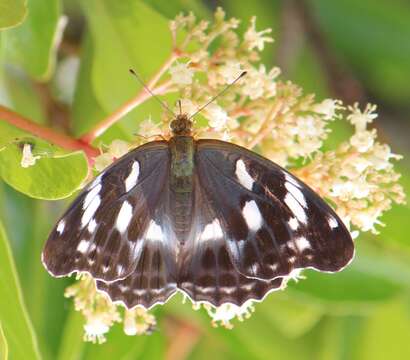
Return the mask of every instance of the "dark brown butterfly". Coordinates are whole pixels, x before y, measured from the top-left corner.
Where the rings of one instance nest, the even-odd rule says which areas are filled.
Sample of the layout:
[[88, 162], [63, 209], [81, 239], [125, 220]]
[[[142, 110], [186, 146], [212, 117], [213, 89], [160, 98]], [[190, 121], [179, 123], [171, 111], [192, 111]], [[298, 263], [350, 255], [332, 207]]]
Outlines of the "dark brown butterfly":
[[327, 272], [338, 272], [351, 261], [354, 253], [354, 246], [349, 232], [333, 210], [305, 184], [279, 166], [253, 152], [234, 144], [217, 140], [195, 140], [191, 134], [191, 122], [186, 114], [180, 114], [171, 124], [173, 135], [168, 141], [153, 141], [136, 148], [111, 165], [83, 190], [54, 228], [43, 251], [43, 263], [53, 276], [65, 276], [75, 272], [87, 272], [97, 280], [97, 286], [115, 301], [121, 301], [129, 308], [139, 305], [147, 307], [164, 302], [178, 290], [186, 294], [194, 301], [202, 301], [217, 305], [228, 302], [240, 305], [249, 299], [261, 300], [269, 291], [280, 288], [283, 279], [296, 269], [309, 268]]

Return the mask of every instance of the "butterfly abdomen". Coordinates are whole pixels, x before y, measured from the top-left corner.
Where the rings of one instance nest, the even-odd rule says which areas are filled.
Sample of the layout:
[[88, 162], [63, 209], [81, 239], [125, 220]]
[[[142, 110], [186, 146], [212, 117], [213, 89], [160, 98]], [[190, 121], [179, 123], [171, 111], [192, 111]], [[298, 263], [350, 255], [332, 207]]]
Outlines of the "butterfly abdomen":
[[194, 158], [194, 139], [190, 136], [175, 136], [169, 140], [171, 155], [170, 186], [174, 198], [171, 202], [173, 209], [171, 209], [173, 220], [175, 233], [178, 239], [181, 244], [185, 243], [191, 223], [192, 217], [192, 202], [193, 186]]
[[194, 154], [194, 147], [193, 138], [190, 136], [176, 136], [170, 139], [169, 143], [171, 154], [171, 165], [170, 180], [171, 188], [174, 192], [181, 193], [192, 193], [193, 168], [194, 166], [193, 158]]

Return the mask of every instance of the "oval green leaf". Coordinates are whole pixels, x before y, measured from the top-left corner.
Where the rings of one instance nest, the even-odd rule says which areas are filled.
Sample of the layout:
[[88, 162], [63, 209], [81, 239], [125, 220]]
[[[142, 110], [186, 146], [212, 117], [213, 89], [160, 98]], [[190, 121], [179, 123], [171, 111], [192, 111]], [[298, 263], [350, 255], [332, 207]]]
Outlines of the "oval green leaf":
[[[88, 166], [86, 158], [83, 152], [64, 153], [62, 150], [43, 141], [31, 137], [26, 133], [15, 128], [5, 123], [0, 122], [0, 176], [7, 183], [15, 189], [31, 197], [40, 199], [53, 200], [65, 198], [69, 196], [77, 190], [86, 178], [88, 173]], [[40, 157], [33, 166], [25, 168], [21, 167], [22, 153], [22, 143], [31, 143], [33, 155]]]
[[[28, 13], [24, 22], [18, 27], [5, 31], [2, 35], [2, 42], [5, 53], [6, 60], [14, 64], [18, 64], [31, 76], [39, 80], [47, 80], [52, 73], [55, 62], [56, 48], [58, 44], [58, 40], [64, 27], [64, 22], [61, 22], [60, 17], [61, 12], [59, 0], [36, 0], [28, 2]], [[11, 4], [15, 4], [15, 0], [10, 0]]]
[[25, 0], [0, 0], [0, 30], [9, 28], [14, 27], [22, 23], [25, 18], [27, 14], [27, 5]]

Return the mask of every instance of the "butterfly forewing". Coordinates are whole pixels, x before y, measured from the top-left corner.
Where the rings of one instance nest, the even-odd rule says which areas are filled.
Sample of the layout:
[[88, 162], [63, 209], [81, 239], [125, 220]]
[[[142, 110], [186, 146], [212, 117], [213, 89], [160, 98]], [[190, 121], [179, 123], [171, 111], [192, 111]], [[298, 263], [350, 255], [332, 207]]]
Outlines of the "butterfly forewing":
[[86, 187], [59, 221], [50, 235], [43, 252], [43, 262], [50, 273], [55, 276], [62, 276], [77, 272], [89, 272], [94, 278], [106, 281], [112, 281], [126, 277], [134, 271], [147, 243], [145, 235], [149, 229], [154, 214], [159, 204], [162, 189], [168, 186], [170, 156], [166, 141], [158, 141], [149, 143], [127, 154], [108, 168]]
[[218, 140], [199, 140], [197, 144], [196, 157], [196, 168], [204, 192], [208, 193], [221, 226], [230, 256], [238, 271], [245, 276], [260, 279], [272, 279], [276, 277], [288, 275], [294, 269], [311, 267], [321, 271], [336, 272], [346, 266], [353, 257], [354, 247], [350, 234], [342, 222], [326, 202], [317, 195], [305, 184], [277, 165], [241, 147]]

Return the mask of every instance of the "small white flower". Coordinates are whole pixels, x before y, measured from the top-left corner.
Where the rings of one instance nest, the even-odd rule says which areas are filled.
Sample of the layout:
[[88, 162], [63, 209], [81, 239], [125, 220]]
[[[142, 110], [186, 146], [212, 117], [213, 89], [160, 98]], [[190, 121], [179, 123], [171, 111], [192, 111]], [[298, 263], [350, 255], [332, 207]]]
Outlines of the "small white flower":
[[87, 318], [87, 322], [84, 326], [85, 333], [84, 336], [84, 340], [100, 344], [106, 342], [105, 334], [110, 330], [111, 323], [107, 324], [103, 316], [91, 316]]
[[243, 85], [242, 90], [243, 94], [247, 96], [252, 100], [260, 98], [264, 93], [265, 75], [256, 69], [251, 68], [247, 73], [243, 80]]
[[[199, 107], [198, 105], [193, 103], [191, 100], [187, 99], [181, 99], [181, 105], [182, 113], [185, 113], [189, 115], [190, 116], [194, 114], [198, 109]], [[175, 112], [178, 114], [180, 110], [178, 104], [176, 108], [175, 107]]]
[[183, 63], [176, 63], [176, 64], [172, 66], [169, 70], [173, 82], [177, 85], [188, 85], [192, 84], [192, 82], [194, 71], [190, 68], [189, 68], [187, 64]]
[[282, 290], [286, 288], [288, 283], [292, 280], [295, 282], [299, 282], [299, 280], [302, 280], [307, 278], [303, 275], [302, 274], [303, 269], [293, 269], [289, 274], [288, 276], [284, 276], [283, 278], [283, 282], [281, 286], [281, 288]]
[[116, 139], [117, 140], [113, 140], [109, 147], [109, 151], [108, 152], [115, 158], [119, 158], [128, 153], [129, 149], [129, 144], [126, 142], [122, 140]]
[[329, 99], [325, 99], [320, 103], [314, 105], [313, 107], [313, 111], [319, 114], [323, 115], [323, 119], [326, 120], [330, 120], [336, 117], [336, 111], [340, 109], [344, 109], [340, 100]]
[[256, 47], [261, 52], [264, 48], [265, 43], [271, 43], [273, 42], [273, 38], [264, 35], [271, 33], [272, 29], [269, 28], [262, 31], [256, 31], [256, 17], [252, 17], [250, 25], [244, 36], [244, 39], [247, 46], [248, 50], [252, 50]]
[[245, 318], [249, 318], [253, 311], [254, 313], [253, 300], [248, 300], [240, 306], [234, 304], [228, 303], [223, 304], [217, 307], [205, 306], [208, 313], [212, 320], [213, 325], [216, 326], [220, 323], [223, 326], [229, 329], [234, 328], [230, 321], [237, 317], [241, 322]]
[[226, 111], [221, 108], [221, 107], [214, 103], [212, 103], [207, 106], [205, 110], [205, 114], [208, 119], [208, 123], [210, 127], [216, 130], [220, 130], [226, 127], [229, 118]]
[[356, 215], [354, 221], [355, 219], [355, 224], [363, 231], [370, 231], [377, 234], [377, 230], [375, 228], [375, 224], [384, 225], [383, 223], [378, 220], [378, 219], [381, 215], [382, 211], [376, 207], [370, 207], [367, 209], [363, 209], [358, 213]]
[[392, 163], [388, 160], [392, 159], [396, 159], [398, 160], [402, 158], [402, 156], [401, 155], [393, 154], [389, 146], [385, 144], [383, 145], [379, 144], [375, 144], [370, 155], [368, 157], [369, 162], [374, 166], [376, 170], [385, 170], [392, 167]]
[[161, 134], [161, 130], [158, 126], [157, 124], [152, 121], [151, 117], [149, 117], [141, 122], [139, 125], [139, 129], [140, 135], [141, 135], [148, 138], [151, 137]]
[[124, 333], [129, 336], [139, 335], [151, 333], [156, 324], [156, 321], [153, 315], [149, 314], [148, 311], [140, 307], [130, 310], [125, 310], [124, 319]]
[[27, 168], [36, 164], [36, 160], [40, 159], [40, 156], [34, 156], [32, 153], [32, 145], [27, 143], [25, 143], [23, 147], [22, 154], [21, 165], [23, 168]]
[[99, 172], [103, 170], [113, 162], [113, 156], [109, 153], [105, 153], [96, 157], [95, 160], [94, 166], [97, 171]]
[[353, 135], [350, 140], [350, 144], [355, 147], [358, 151], [362, 153], [366, 152], [371, 149], [374, 143], [374, 140], [376, 135], [375, 131], [360, 131]]
[[351, 114], [347, 116], [347, 119], [356, 127], [356, 131], [359, 132], [365, 131], [367, 127], [367, 124], [372, 122], [378, 116], [375, 112], [377, 106], [368, 103], [363, 113], [358, 107], [358, 103], [354, 103], [353, 107], [347, 107], [351, 112]]
[[239, 62], [232, 60], [228, 60], [219, 70], [220, 74], [225, 78], [226, 83], [231, 83], [238, 78], [239, 74], [240, 76], [242, 72], [241, 66]]

